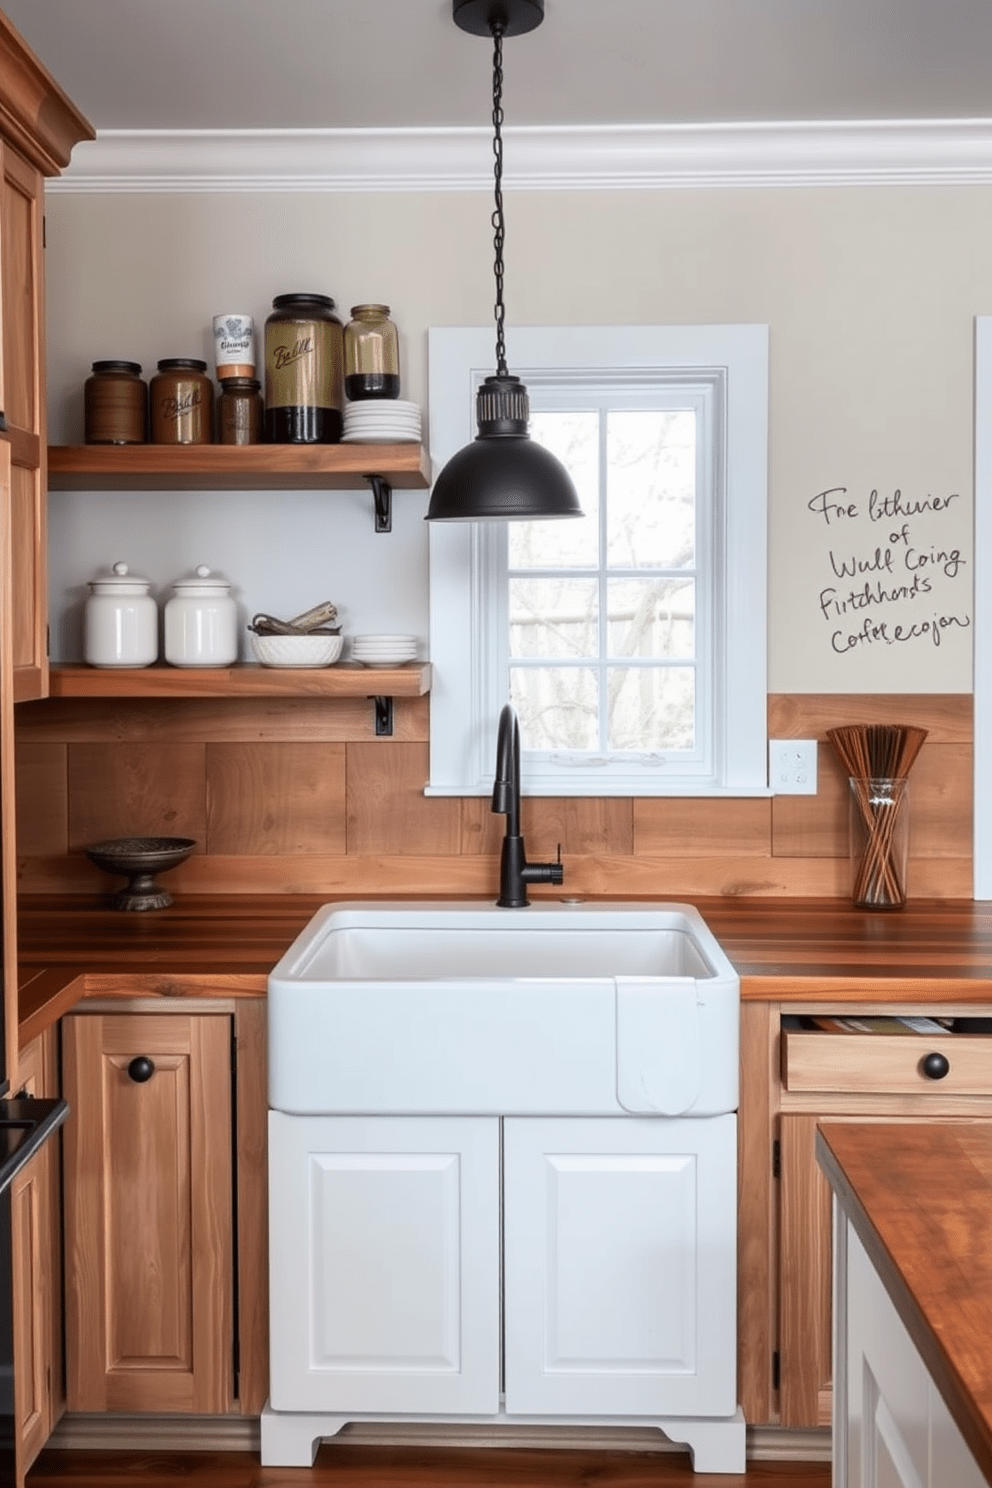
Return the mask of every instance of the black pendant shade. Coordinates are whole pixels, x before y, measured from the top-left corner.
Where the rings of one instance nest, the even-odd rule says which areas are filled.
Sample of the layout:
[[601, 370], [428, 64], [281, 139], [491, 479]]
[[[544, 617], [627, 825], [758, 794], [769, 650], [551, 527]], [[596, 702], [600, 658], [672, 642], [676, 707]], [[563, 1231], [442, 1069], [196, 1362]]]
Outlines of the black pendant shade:
[[478, 433], [475, 441], [452, 456], [435, 481], [427, 516], [427, 520], [455, 521], [478, 520], [531, 520], [583, 515], [572, 479], [563, 465], [543, 446], [533, 443], [528, 436], [528, 400], [525, 386], [515, 376], [488, 376], [477, 394]]
[[475, 441], [452, 456], [435, 481], [426, 517], [428, 521], [529, 520], [579, 516], [583, 515], [575, 487], [566, 469], [549, 451], [529, 439], [529, 401], [526, 386], [507, 371], [504, 335], [503, 271], [504, 222], [502, 200], [502, 37], [532, 31], [543, 20], [544, 0], [453, 0], [453, 17], [459, 28], [478, 35], [492, 35], [494, 45], [493, 94], [495, 209], [493, 213], [496, 287], [496, 373], [486, 378], [477, 393], [477, 435]]

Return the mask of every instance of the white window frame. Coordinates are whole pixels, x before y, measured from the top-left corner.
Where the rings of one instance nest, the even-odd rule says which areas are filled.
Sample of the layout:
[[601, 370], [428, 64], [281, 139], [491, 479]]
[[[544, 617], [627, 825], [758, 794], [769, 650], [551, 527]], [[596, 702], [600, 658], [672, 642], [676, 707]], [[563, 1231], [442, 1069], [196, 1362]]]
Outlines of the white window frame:
[[[526, 794], [564, 796], [767, 795], [767, 503], [768, 329], [762, 325], [511, 328], [507, 333], [507, 362], [528, 386], [595, 373], [643, 380], [647, 373], [716, 376], [722, 390], [722, 439], [718, 441], [719, 529], [715, 534], [713, 746], [707, 773], [661, 771], [643, 758], [623, 764], [580, 766], [557, 760], [522, 758], [522, 784]], [[501, 523], [430, 523], [430, 652], [432, 664], [429, 795], [484, 795], [491, 790], [498, 714], [506, 698], [506, 603], [499, 581], [505, 570], [505, 524]], [[430, 439], [435, 471], [475, 436], [475, 388], [493, 369], [493, 328], [432, 328], [429, 333]]]

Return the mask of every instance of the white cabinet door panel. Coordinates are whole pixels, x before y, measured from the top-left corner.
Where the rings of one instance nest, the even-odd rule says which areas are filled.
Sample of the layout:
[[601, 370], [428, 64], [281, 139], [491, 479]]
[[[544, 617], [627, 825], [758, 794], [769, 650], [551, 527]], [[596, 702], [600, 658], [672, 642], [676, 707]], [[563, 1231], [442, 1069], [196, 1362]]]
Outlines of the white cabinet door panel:
[[499, 1405], [499, 1132], [496, 1118], [291, 1117], [270, 1111], [271, 1403], [274, 1409], [299, 1411], [491, 1413]]
[[506, 1119], [504, 1134], [505, 1391], [508, 1414], [732, 1415], [736, 1407], [736, 1117], [729, 1115], [706, 1119]]
[[846, 1436], [847, 1488], [984, 1488], [986, 1481], [940, 1395], [852, 1225], [845, 1221], [847, 1257], [842, 1338], [846, 1353], [846, 1416], [839, 1425]]

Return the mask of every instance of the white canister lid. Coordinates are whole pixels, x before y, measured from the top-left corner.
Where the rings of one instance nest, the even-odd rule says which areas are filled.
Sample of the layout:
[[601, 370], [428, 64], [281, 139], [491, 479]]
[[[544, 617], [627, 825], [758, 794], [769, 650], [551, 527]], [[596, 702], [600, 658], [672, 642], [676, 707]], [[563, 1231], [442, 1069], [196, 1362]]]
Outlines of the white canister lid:
[[221, 572], [213, 570], [208, 566], [200, 564], [192, 574], [174, 581], [173, 588], [188, 595], [213, 595], [229, 592], [232, 585]]
[[130, 571], [128, 563], [121, 561], [116, 561], [110, 571], [99, 573], [87, 584], [93, 594], [143, 594], [148, 592], [151, 581], [143, 575]]

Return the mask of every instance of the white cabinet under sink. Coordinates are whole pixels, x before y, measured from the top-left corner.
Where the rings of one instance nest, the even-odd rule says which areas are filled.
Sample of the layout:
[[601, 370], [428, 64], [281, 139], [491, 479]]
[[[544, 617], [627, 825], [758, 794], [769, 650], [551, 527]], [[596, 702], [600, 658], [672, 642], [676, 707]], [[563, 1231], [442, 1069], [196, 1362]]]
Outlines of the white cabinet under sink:
[[521, 910], [430, 902], [337, 904], [320, 909], [268, 977], [271, 1394], [260, 1424], [265, 1466], [309, 1466], [319, 1443], [353, 1420], [474, 1424], [651, 1426], [690, 1448], [697, 1471], [731, 1473], [745, 1470], [745, 1425], [736, 1401], [736, 1132], [739, 977], [693, 906], [548, 903]]
[[270, 1111], [270, 1404], [275, 1410], [344, 1413], [489, 1413], [499, 1408], [499, 1121], [482, 1117], [296, 1117]]
[[[608, 1419], [652, 1425], [694, 1446], [698, 1470], [743, 1470], [743, 1422], [735, 1423], [735, 1114], [704, 1119], [290, 1116], [273, 1110], [270, 1114], [271, 1309], [271, 1402], [263, 1423], [263, 1461], [308, 1465], [318, 1438], [331, 1435], [347, 1421], [382, 1415], [489, 1420]], [[735, 1430], [734, 1445], [712, 1428], [721, 1416]]]

